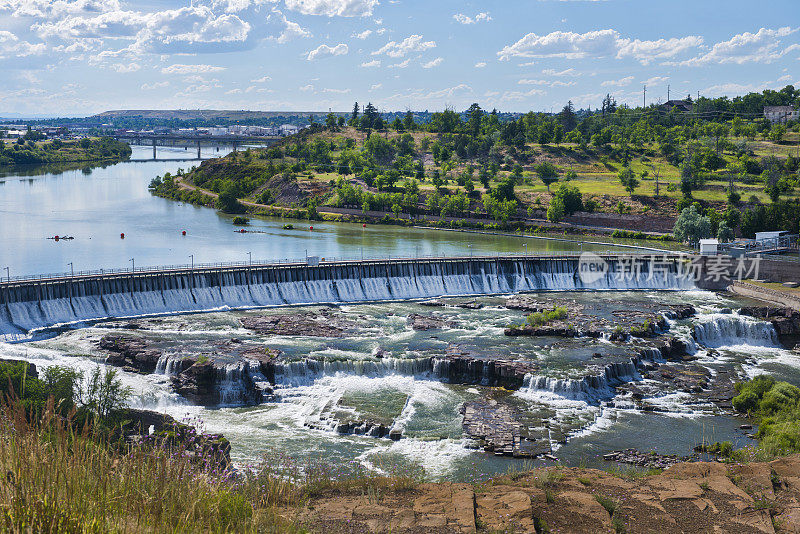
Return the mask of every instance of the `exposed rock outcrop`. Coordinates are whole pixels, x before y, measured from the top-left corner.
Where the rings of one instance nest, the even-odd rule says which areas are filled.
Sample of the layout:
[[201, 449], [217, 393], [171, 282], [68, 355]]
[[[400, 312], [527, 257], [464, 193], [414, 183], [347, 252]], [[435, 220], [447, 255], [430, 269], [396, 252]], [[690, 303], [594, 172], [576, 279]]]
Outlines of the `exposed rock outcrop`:
[[543, 432], [536, 433], [532, 432], [529, 426], [524, 424], [519, 420], [517, 410], [504, 403], [492, 399], [468, 402], [461, 406], [460, 412], [463, 416], [462, 425], [465, 434], [471, 438], [477, 440], [485, 451], [498, 455], [511, 456], [518, 458], [529, 458], [550, 453], [551, 449], [549, 440]]
[[800, 532], [800, 514], [797, 503], [800, 498], [800, 456], [791, 456], [767, 463], [727, 464], [712, 462], [678, 463], [657, 474], [630, 478], [594, 469], [550, 467], [505, 475], [479, 485], [448, 483], [420, 484], [412, 488], [382, 492], [379, 500], [359, 489], [335, 494], [324, 494], [310, 498], [301, 509], [288, 509], [283, 513], [316, 532], [387, 532], [398, 533], [443, 532], [467, 533], [484, 532], [638, 532], [662, 533], [685, 532], [754, 533]]
[[154, 372], [162, 353], [158, 350], [148, 346], [145, 340], [129, 336], [110, 334], [102, 337], [98, 342], [98, 347], [108, 353], [106, 364], [122, 367], [125, 371], [147, 374]]
[[771, 322], [779, 336], [800, 336], [800, 311], [789, 308], [761, 307], [744, 307], [738, 313]]
[[441, 318], [429, 315], [428, 316], [412, 313], [407, 318], [407, 323], [413, 330], [424, 331], [438, 329], [451, 328], [455, 326], [455, 323]]
[[301, 336], [339, 338], [344, 336], [345, 332], [355, 326], [350, 322], [325, 309], [317, 313], [311, 312], [242, 317], [241, 322], [244, 328], [266, 335], [287, 336]]

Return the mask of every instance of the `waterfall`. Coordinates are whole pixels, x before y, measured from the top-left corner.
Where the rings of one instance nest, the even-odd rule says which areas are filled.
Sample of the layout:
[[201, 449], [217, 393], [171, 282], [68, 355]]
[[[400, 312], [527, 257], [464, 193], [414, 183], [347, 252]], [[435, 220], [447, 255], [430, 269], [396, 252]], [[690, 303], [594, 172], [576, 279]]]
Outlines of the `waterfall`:
[[588, 402], [597, 402], [603, 399], [608, 399], [614, 396], [614, 387], [624, 383], [641, 380], [639, 370], [651, 362], [663, 361], [661, 353], [658, 349], [652, 348], [640, 349], [638, 356], [631, 357], [628, 361], [610, 363], [605, 366], [600, 374], [587, 375], [579, 378], [559, 378], [530, 374], [526, 375], [523, 385], [520, 391], [523, 395], [536, 396], [542, 393], [546, 393], [572, 400], [582, 400]]
[[771, 347], [780, 347], [779, 336], [770, 322], [756, 320], [736, 314], [712, 314], [702, 319], [702, 321], [694, 326], [693, 337], [699, 343], [707, 347], [716, 347], [742, 345], [764, 346]]
[[649, 276], [647, 272], [634, 279], [618, 276], [621, 260], [609, 259], [609, 271], [591, 283], [584, 283], [578, 275], [579, 258], [530, 258], [467, 259], [333, 263], [316, 266], [296, 265], [245, 267], [188, 271], [144, 272], [140, 273], [14, 283], [7, 287], [0, 286], [0, 340], [7, 341], [26, 332], [62, 324], [76, 324], [103, 319], [234, 308], [306, 304], [367, 302], [468, 295], [500, 294], [536, 290], [566, 291], [592, 289], [684, 289], [690, 287], [691, 281], [677, 278], [677, 262], [662, 276]]
[[320, 377], [341, 374], [375, 377], [380, 377], [395, 374], [410, 376], [416, 376], [429, 373], [433, 370], [431, 358], [382, 358], [373, 360], [329, 360], [307, 359], [275, 364], [275, 380], [277, 384], [286, 385], [298, 385], [310, 383]]

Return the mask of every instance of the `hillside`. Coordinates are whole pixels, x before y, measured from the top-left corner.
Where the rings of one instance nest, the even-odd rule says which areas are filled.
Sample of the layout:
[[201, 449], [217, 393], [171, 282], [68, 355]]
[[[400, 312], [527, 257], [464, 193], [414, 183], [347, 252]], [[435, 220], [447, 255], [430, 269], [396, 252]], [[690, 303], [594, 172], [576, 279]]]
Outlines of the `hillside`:
[[[755, 133], [740, 125], [696, 124], [663, 128], [642, 121], [625, 126], [588, 126], [585, 137], [579, 127], [566, 134], [542, 134], [548, 119], [532, 119], [532, 127], [525, 117], [516, 122], [484, 126], [478, 135], [463, 131], [467, 124], [446, 133], [431, 130], [431, 125], [405, 127], [400, 123], [376, 132], [342, 125], [335, 117], [271, 148], [237, 153], [205, 163], [180, 179], [185, 188], [220, 193], [226, 191], [240, 200], [262, 206], [302, 208], [311, 200], [322, 211], [331, 208], [430, 218], [451, 217], [500, 225], [536, 220], [669, 233], [680, 210], [694, 203], [716, 229], [721, 221], [745, 235], [777, 222], [797, 231], [798, 216], [783, 217], [797, 201], [797, 131]], [[164, 187], [156, 193], [171, 196]]]

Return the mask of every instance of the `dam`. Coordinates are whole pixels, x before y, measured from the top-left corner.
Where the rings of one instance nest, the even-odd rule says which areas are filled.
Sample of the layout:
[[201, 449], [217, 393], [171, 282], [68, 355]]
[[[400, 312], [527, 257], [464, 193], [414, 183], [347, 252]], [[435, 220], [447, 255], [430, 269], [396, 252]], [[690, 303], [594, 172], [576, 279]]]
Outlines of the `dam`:
[[315, 264], [308, 262], [144, 269], [118, 272], [52, 276], [0, 282], [0, 338], [4, 341], [22, 340], [41, 330], [114, 318], [227, 309], [313, 304], [331, 304], [423, 299], [436, 297], [502, 294], [533, 291], [618, 290], [676, 290], [694, 288], [693, 280], [682, 275], [682, 255], [625, 254], [589, 255], [592, 271], [585, 273], [587, 254], [547, 254], [486, 257], [414, 258], [383, 260], [334, 261]]

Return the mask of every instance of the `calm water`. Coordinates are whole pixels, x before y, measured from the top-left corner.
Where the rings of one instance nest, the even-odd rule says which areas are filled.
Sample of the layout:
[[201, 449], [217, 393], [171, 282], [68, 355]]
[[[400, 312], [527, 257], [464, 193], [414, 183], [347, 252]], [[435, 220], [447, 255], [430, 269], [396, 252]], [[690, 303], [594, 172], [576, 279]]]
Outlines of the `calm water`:
[[[89, 172], [79, 169], [55, 173], [49, 168], [41, 168], [46, 173], [35, 176], [36, 169], [25, 169], [12, 174], [0, 175], [0, 270], [9, 267], [11, 275], [67, 272], [72, 261], [75, 271], [130, 267], [132, 257], [136, 266], [182, 264], [189, 263], [193, 254], [195, 264], [228, 261], [247, 261], [249, 251], [254, 261], [303, 257], [307, 254], [325, 257], [363, 257], [434, 255], [457, 255], [523, 252], [523, 242], [530, 252], [580, 250], [574, 243], [398, 227], [314, 222], [311, 232], [307, 222], [266, 219], [252, 220], [247, 234], [236, 233], [230, 217], [213, 210], [153, 197], [146, 188], [153, 177], [193, 166], [197, 161], [165, 161], [124, 162]], [[185, 150], [159, 147], [159, 157], [184, 158]], [[133, 159], [144, 159], [152, 155], [151, 148], [133, 147]], [[75, 240], [55, 241], [47, 237], [71, 235]], [[283, 230], [285, 222], [292, 222], [296, 230]], [[592, 248], [604, 250], [609, 247], [586, 245], [585, 250]], [[216, 153], [210, 148], [203, 156], [212, 156]]]

